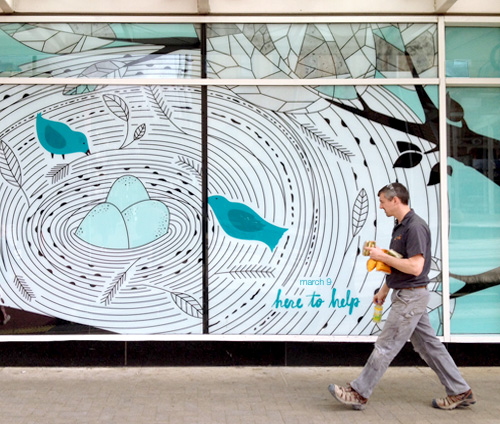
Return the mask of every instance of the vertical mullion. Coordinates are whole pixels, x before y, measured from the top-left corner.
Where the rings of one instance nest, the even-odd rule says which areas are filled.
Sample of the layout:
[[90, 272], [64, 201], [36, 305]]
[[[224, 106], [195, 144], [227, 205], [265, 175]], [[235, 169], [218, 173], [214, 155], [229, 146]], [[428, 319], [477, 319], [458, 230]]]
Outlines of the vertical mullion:
[[[207, 96], [207, 85], [201, 85], [201, 151], [202, 173], [202, 289], [203, 331], [204, 335], [209, 333], [209, 297], [208, 274], [208, 141]], [[201, 79], [207, 79], [207, 50], [206, 23], [201, 23]]]
[[449, 215], [447, 159], [448, 153], [448, 149], [446, 101], [446, 83], [445, 38], [445, 24], [443, 16], [438, 18], [438, 53], [439, 99], [439, 157], [440, 165], [439, 169], [440, 177], [440, 192], [441, 250], [442, 257], [441, 264], [442, 288], [443, 336], [445, 342], [449, 342], [451, 337], [450, 324], [450, 296], [449, 273]]

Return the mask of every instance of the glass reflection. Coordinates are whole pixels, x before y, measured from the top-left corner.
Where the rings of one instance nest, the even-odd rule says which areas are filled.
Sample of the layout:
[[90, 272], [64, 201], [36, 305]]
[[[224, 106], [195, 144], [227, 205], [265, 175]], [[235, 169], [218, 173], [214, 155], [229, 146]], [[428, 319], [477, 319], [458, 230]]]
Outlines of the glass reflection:
[[498, 334], [500, 330], [499, 310], [500, 298], [500, 269], [498, 261], [498, 249], [500, 249], [500, 180], [499, 176], [500, 162], [500, 118], [500, 107], [498, 103], [500, 88], [450, 88], [448, 95], [448, 133], [449, 155], [448, 162], [449, 172], [448, 181], [450, 208], [450, 287], [452, 312], [451, 331], [455, 334]]
[[[94, 78], [200, 78], [200, 43], [196, 29], [193, 24], [150, 24], [74, 23], [0, 23], [0, 77], [53, 77], [64, 78], [71, 77]], [[65, 94], [76, 94], [93, 91], [91, 86], [83, 85]]]
[[209, 77], [214, 78], [291, 78], [295, 79], [326, 78], [396, 78], [413, 76], [404, 54], [409, 53], [413, 58], [418, 74], [422, 77], [435, 77], [437, 73], [437, 61], [436, 24], [210, 24], [208, 28], [208, 57]]
[[446, 30], [446, 73], [447, 77], [496, 78], [500, 77], [500, 28], [486, 27], [448, 27]]

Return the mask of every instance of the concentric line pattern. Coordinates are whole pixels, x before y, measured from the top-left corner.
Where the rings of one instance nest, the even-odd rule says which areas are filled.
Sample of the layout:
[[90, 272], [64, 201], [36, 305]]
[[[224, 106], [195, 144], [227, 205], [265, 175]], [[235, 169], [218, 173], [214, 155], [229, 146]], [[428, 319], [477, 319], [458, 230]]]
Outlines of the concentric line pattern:
[[[285, 114], [259, 108], [222, 87], [209, 90], [209, 195], [223, 195], [230, 200], [248, 205], [268, 221], [288, 229], [273, 252], [263, 244], [235, 239], [224, 233], [211, 212], [209, 256], [210, 276], [210, 328], [213, 333], [260, 334], [370, 334], [378, 329], [371, 322], [371, 301], [374, 289], [382, 283], [383, 275], [366, 272], [366, 260], [360, 254], [360, 247], [365, 240], [374, 239], [382, 246], [389, 245], [392, 221], [384, 217], [379, 220], [377, 191], [382, 186], [396, 179], [409, 186], [423, 216], [436, 215], [433, 224], [437, 222], [437, 191], [426, 187], [425, 177], [433, 164], [429, 160], [419, 169], [408, 170], [392, 168], [397, 154], [396, 141], [410, 139], [407, 135], [348, 113], [319, 98], [314, 102], [316, 110], [308, 113]], [[349, 314], [347, 308], [328, 308], [334, 287], [338, 297], [345, 298], [349, 289], [351, 298], [358, 297], [361, 303]], [[367, 103], [376, 110], [391, 108], [390, 103], [377, 104], [377, 88], [367, 87]], [[390, 93], [384, 92], [400, 115], [411, 121], [416, 117]], [[279, 289], [282, 299], [302, 299], [303, 308], [275, 307]], [[300, 279], [328, 279], [333, 284], [313, 287], [300, 284]], [[314, 292], [325, 301], [320, 309], [307, 306]], [[345, 154], [340, 155], [326, 144], [318, 141], [321, 137], [335, 142]], [[361, 222], [354, 208], [361, 198], [366, 212]], [[293, 99], [293, 88], [289, 89], [288, 98]], [[413, 143], [424, 144], [428, 142], [411, 139]], [[271, 97], [267, 104], [276, 104]]]
[[[18, 109], [26, 111], [22, 120], [18, 121], [4, 109], [2, 122], [8, 122], [0, 135], [3, 141], [10, 146], [21, 166], [24, 186], [17, 187], [2, 179], [1, 201], [2, 253], [2, 293], [7, 305], [117, 332], [154, 334], [175, 333], [199, 333], [201, 329], [201, 241], [200, 126], [199, 90], [195, 88], [163, 87], [156, 90], [156, 100], [152, 99], [146, 87], [109, 87], [92, 94], [69, 99], [61, 95], [61, 87], [28, 87], [16, 91]], [[171, 214], [168, 234], [152, 243], [128, 250], [99, 248], [85, 243], [74, 234], [78, 226], [93, 206], [104, 201], [112, 184], [123, 175], [134, 175], [144, 184], [151, 198], [166, 203]], [[53, 159], [37, 142], [33, 109], [86, 133], [93, 153], [89, 156], [78, 154], [70, 155], [64, 160], [59, 156]], [[119, 96], [129, 108], [129, 120], [125, 123], [109, 110], [103, 99], [105, 95]], [[159, 96], [172, 111], [168, 117], [155, 106]], [[135, 129], [142, 125], [147, 129], [139, 139], [134, 139]]]
[[[10, 149], [5, 156], [8, 168], [19, 178], [2, 178], [0, 222], [2, 227], [2, 293], [7, 305], [123, 333], [153, 334], [201, 332], [201, 189], [200, 98], [198, 89], [182, 87], [103, 87], [87, 95], [64, 97], [60, 87], [2, 87], [0, 93], [11, 106], [0, 111], [3, 124], [0, 139]], [[383, 185], [397, 179], [410, 187], [417, 211], [434, 225], [438, 224], [437, 189], [426, 187], [426, 177], [436, 158], [429, 154], [420, 167], [409, 169], [392, 168], [398, 155], [397, 141], [410, 141], [410, 137], [337, 108], [310, 89], [311, 100], [288, 114], [252, 104], [227, 87], [209, 88], [209, 195], [221, 195], [251, 207], [269, 222], [288, 229], [273, 252], [261, 242], [237, 240], [224, 234], [210, 210], [209, 245], [210, 332], [228, 334], [368, 334], [379, 330], [371, 322], [371, 297], [383, 276], [367, 273], [359, 248], [366, 239], [376, 239], [380, 245], [388, 245], [392, 222], [384, 217], [378, 220], [376, 191]], [[94, 205], [103, 202], [114, 180], [124, 175], [133, 175], [143, 182], [151, 198], [164, 202], [172, 213], [169, 234], [155, 242], [132, 250], [101, 249], [88, 245], [75, 236], [77, 226]], [[77, 154], [53, 158], [37, 142], [34, 120], [39, 111], [49, 118], [66, 123], [75, 130], [85, 132], [90, 142], [92, 156]], [[416, 118], [396, 97], [378, 87], [363, 88], [364, 99], [374, 110], [393, 111], [409, 121]], [[359, 298], [360, 304], [349, 313], [347, 308], [327, 308], [335, 289], [337, 298]], [[282, 298], [301, 299], [305, 306], [299, 309], [274, 307], [280, 289]], [[299, 284], [302, 279], [330, 279], [331, 285], [310, 287]], [[320, 309], [307, 306], [313, 291], [326, 302]], [[273, 87], [267, 87], [258, 103], [273, 105]], [[428, 151], [428, 143], [411, 137], [411, 142]], [[291, 100], [303, 91], [289, 86]], [[353, 213], [361, 201], [365, 216]], [[437, 259], [437, 231], [432, 228]], [[275, 93], [279, 100], [284, 93], [282, 88]], [[358, 101], [350, 101], [351, 106], [360, 107]]]

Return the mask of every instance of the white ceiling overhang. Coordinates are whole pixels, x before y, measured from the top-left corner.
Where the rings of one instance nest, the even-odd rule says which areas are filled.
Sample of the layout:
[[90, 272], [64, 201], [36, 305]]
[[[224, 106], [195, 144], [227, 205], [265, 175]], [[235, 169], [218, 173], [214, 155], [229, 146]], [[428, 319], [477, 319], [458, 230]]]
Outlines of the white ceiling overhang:
[[132, 0], [0, 0], [0, 14], [39, 15], [53, 15], [57, 14], [80, 15], [128, 15], [151, 16], [200, 15], [254, 15], [258, 16], [273, 15], [326, 15], [330, 16], [343, 15], [433, 15], [439, 14], [454, 15], [500, 15], [500, 1], [496, 0], [337, 0], [318, 0], [307, 2], [303, 0], [254, 0], [250, 1], [238, 0], [141, 0], [140, 2]]
[[0, 0], [0, 8], [2, 13], [5, 13], [9, 14], [14, 12], [14, 9], [12, 5], [13, 1], [11, 0]]
[[445, 13], [458, 1], [456, 0], [435, 0], [435, 12], [438, 13]]

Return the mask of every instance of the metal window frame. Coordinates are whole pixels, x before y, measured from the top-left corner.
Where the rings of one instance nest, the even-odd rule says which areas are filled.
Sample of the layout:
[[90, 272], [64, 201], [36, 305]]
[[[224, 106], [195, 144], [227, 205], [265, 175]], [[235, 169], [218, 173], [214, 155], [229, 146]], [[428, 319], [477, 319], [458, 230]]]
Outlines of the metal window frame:
[[[71, 23], [81, 22], [96, 23], [183, 23], [198, 24], [221, 23], [391, 23], [437, 23], [438, 47], [438, 78], [408, 78], [376, 80], [372, 79], [354, 79], [350, 80], [334, 79], [209, 79], [202, 78], [194, 79], [124, 79], [116, 80], [95, 78], [85, 79], [86, 84], [97, 85], [175, 85], [208, 87], [222, 85], [261, 85], [302, 86], [306, 85], [353, 86], [392, 85], [437, 85], [439, 90], [440, 140], [447, 140], [446, 113], [446, 87], [500, 87], [500, 78], [447, 78], [445, 74], [445, 29], [449, 26], [500, 26], [500, 17], [490, 16], [425, 16], [418, 15], [376, 16], [202, 16], [165, 16], [161, 17], [135, 16], [100, 16], [82, 15], [32, 16], [0, 15], [0, 23], [58, 22]], [[0, 336], [0, 342], [21, 341], [103, 340], [108, 341], [229, 341], [288, 342], [292, 341], [309, 342], [372, 342], [376, 340], [376, 336], [357, 336], [281, 335], [232, 335], [210, 334], [205, 327], [203, 334], [191, 335], [184, 334], [166, 335], [86, 335], [82, 334], [56, 335], [8, 335]], [[442, 254], [443, 320], [443, 336], [438, 337], [444, 342], [461, 343], [500, 343], [500, 334], [457, 335], [451, 333], [449, 293], [450, 295], [448, 229], [449, 225], [448, 208], [448, 188], [447, 179], [443, 178], [440, 185], [440, 235]], [[78, 78], [0, 78], [0, 85], [59, 85], [78, 84], [82, 80]], [[440, 175], [447, 175], [447, 141], [440, 145]], [[208, 297], [208, 292], [204, 292], [204, 298]]]

